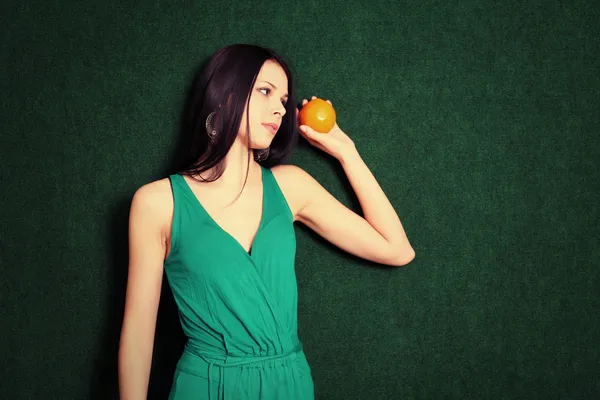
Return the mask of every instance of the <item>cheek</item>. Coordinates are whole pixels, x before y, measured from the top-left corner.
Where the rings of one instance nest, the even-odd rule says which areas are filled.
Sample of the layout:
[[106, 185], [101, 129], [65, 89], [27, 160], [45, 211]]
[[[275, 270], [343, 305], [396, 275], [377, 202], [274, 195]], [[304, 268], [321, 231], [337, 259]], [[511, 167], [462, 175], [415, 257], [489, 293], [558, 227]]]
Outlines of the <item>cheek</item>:
[[249, 115], [250, 113], [250, 121], [249, 121], [252, 126], [259, 126], [263, 123], [263, 118], [264, 104], [262, 104], [260, 100], [257, 100], [250, 104]]
[[239, 134], [246, 136], [247, 132], [247, 123], [249, 126], [251, 133], [261, 132], [262, 126], [262, 122], [263, 117], [261, 113], [260, 101], [252, 101], [251, 99], [250, 103], [248, 113], [245, 108], [240, 123]]

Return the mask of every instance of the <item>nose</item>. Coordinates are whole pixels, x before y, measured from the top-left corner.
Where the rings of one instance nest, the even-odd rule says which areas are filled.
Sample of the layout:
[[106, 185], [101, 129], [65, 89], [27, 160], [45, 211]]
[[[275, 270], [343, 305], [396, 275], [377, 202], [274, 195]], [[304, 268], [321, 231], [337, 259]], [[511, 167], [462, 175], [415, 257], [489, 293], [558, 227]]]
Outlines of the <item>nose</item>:
[[278, 114], [282, 116], [286, 113], [286, 110], [284, 105], [280, 102], [278, 102], [278, 105], [274, 107], [273, 112], [274, 114]]

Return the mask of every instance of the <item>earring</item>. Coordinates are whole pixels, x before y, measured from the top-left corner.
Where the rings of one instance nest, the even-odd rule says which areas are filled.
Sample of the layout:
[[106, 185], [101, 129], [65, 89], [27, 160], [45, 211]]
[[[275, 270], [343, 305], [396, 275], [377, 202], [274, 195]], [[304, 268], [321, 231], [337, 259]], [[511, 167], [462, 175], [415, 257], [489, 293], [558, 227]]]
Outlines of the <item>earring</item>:
[[267, 148], [256, 151], [255, 150], [254, 157], [257, 162], [265, 161], [264, 160], [268, 158], [270, 148], [268, 146]]
[[214, 129], [213, 124], [214, 119], [215, 111], [212, 111], [208, 116], [205, 124], [206, 130], [210, 140], [213, 142], [218, 132]]

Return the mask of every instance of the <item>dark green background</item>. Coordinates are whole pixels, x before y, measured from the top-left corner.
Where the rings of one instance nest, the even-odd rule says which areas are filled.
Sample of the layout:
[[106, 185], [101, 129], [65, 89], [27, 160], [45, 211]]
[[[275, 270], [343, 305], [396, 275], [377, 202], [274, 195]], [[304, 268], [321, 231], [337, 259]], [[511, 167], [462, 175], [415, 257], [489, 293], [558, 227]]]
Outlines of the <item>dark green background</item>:
[[[382, 268], [341, 253], [302, 226], [297, 226], [300, 335], [314, 375], [318, 399], [532, 399], [599, 398], [600, 276], [599, 243], [600, 6], [594, 1], [443, 1], [395, 2], [347, 0], [287, 2], [212, 1], [96, 2], [98, 1], [4, 1], [0, 14], [1, 92], [1, 329], [0, 399], [117, 399], [116, 360], [127, 273], [127, 227], [130, 198], [139, 186], [164, 176], [174, 160], [183, 97], [196, 68], [220, 47], [242, 41], [276, 48], [289, 62], [297, 78], [300, 98], [316, 95], [333, 101], [341, 128], [349, 134], [400, 215], [418, 257], [401, 269]], [[160, 309], [150, 399], [165, 398], [183, 341], [171, 293], [165, 289]], [[361, 212], [342, 171], [330, 157], [302, 142], [291, 161], [311, 173], [342, 202]]]

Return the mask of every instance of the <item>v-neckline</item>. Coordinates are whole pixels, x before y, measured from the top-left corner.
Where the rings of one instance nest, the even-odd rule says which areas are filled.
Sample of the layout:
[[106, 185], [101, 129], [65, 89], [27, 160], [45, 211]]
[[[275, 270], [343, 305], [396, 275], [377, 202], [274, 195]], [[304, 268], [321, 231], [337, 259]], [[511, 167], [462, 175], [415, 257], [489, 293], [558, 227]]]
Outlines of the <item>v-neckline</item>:
[[260, 165], [261, 173], [262, 198], [261, 211], [261, 215], [258, 228], [248, 250], [231, 234], [220, 226], [202, 204], [183, 175], [180, 175], [187, 189], [195, 200], [196, 203], [214, 226], [232, 240], [248, 257], [252, 258], [252, 256], [255, 252], [255, 247], [256, 241], [262, 229], [265, 218], [266, 205], [265, 207], [266, 200], [265, 175], [264, 167]]

